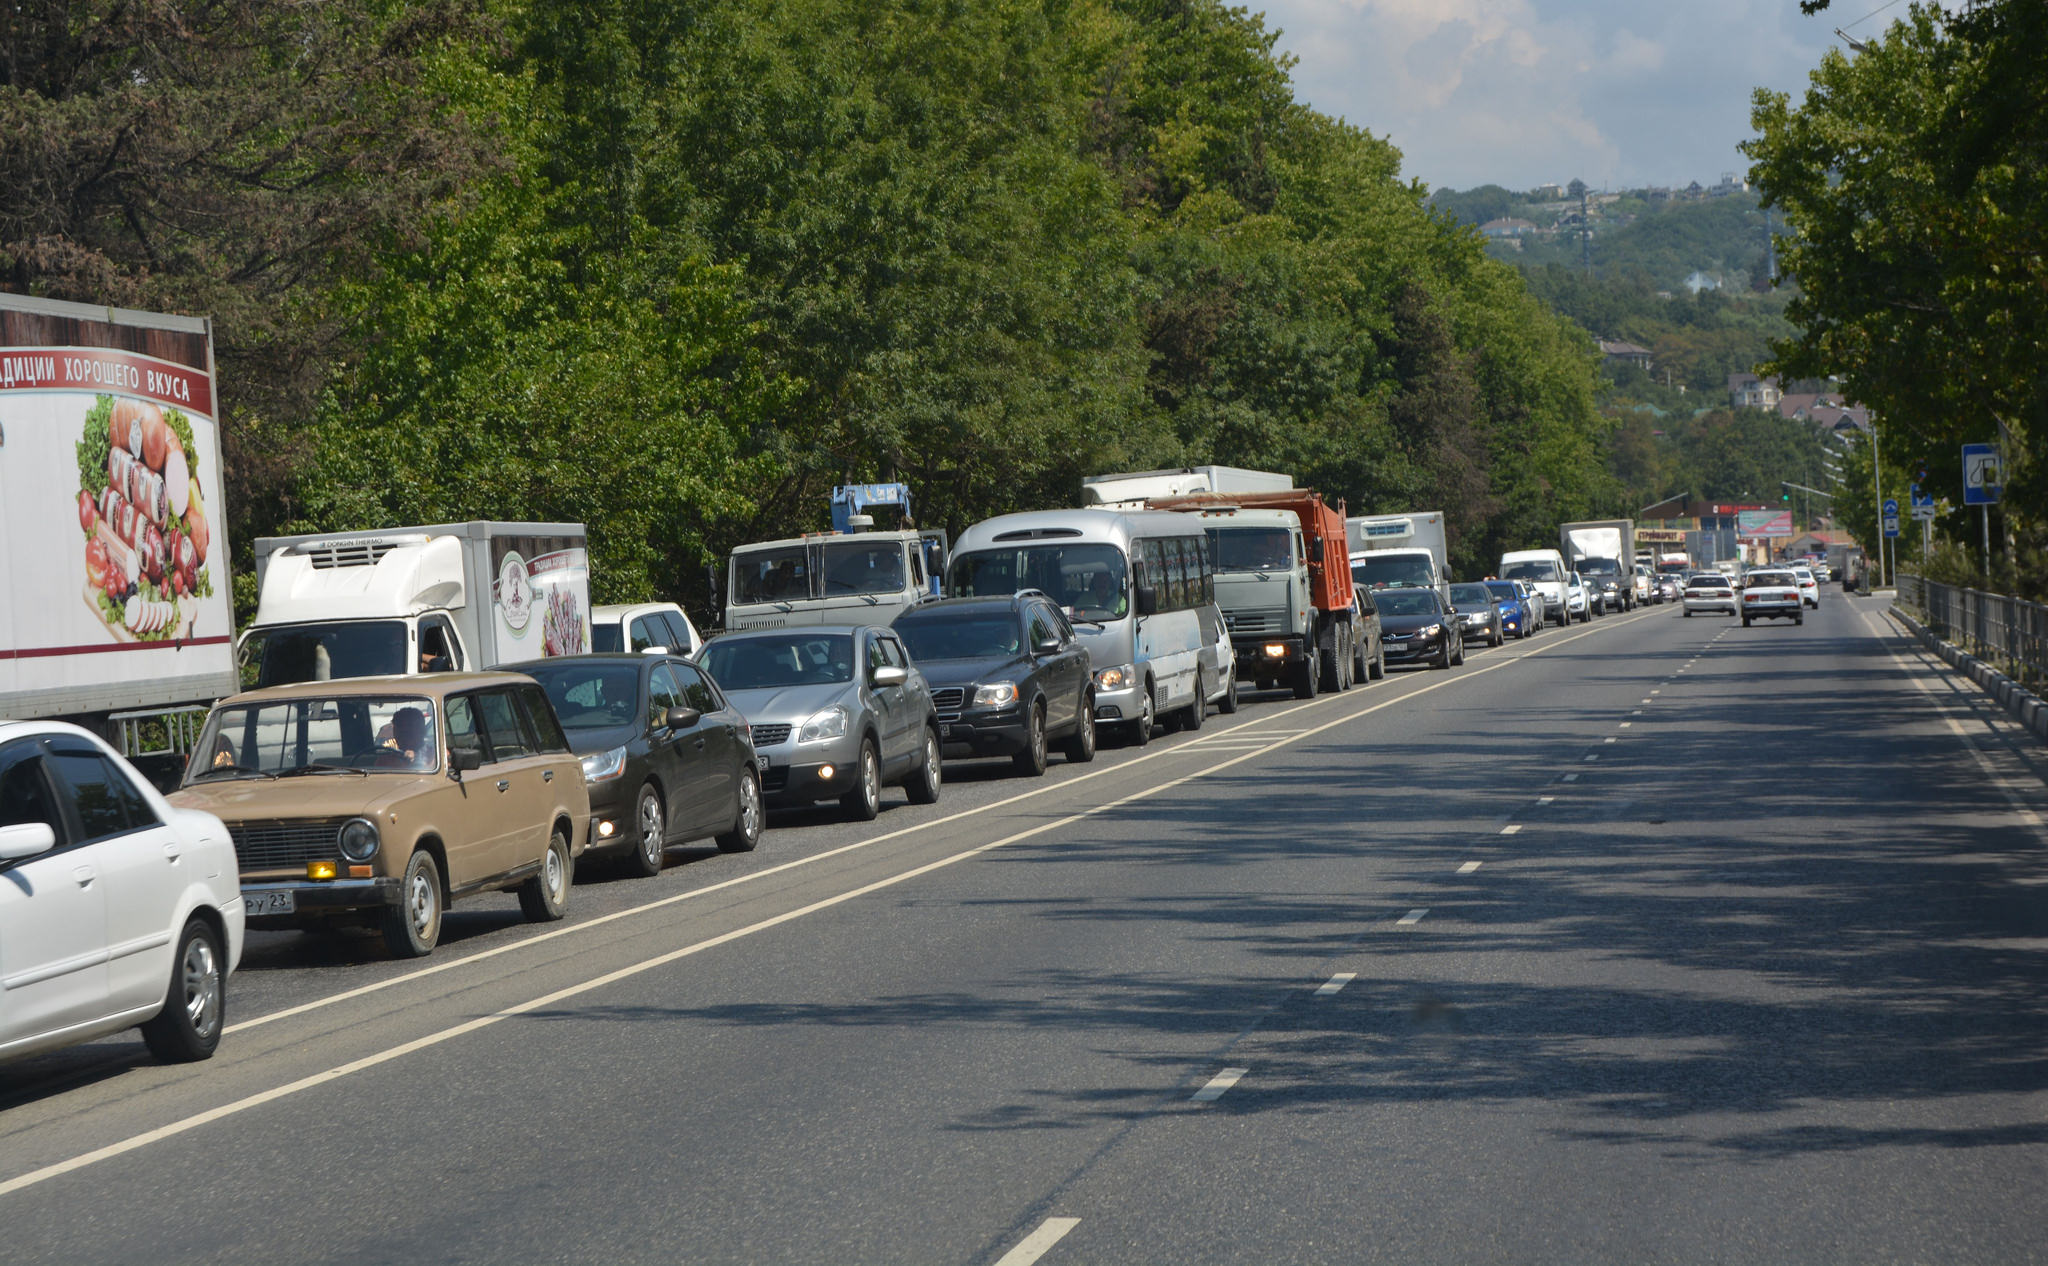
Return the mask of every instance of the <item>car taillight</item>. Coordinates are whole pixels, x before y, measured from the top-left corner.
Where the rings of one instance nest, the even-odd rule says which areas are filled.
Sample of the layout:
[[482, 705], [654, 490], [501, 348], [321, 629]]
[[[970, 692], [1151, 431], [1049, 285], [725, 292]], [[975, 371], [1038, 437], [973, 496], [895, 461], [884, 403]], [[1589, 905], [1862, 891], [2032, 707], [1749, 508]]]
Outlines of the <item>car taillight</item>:
[[1747, 602], [1755, 602], [1759, 600], [1760, 595], [1753, 593], [1745, 594], [1744, 601]]

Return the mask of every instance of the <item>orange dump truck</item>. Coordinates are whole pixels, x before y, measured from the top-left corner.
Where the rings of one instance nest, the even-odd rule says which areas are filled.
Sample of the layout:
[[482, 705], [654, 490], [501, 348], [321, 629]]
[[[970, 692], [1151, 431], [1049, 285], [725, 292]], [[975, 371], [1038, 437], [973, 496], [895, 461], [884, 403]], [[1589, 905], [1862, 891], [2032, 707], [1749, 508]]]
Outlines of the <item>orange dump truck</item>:
[[1344, 503], [1327, 503], [1320, 494], [1304, 488], [1261, 492], [1199, 493], [1149, 499], [1152, 508], [1201, 515], [1207, 523], [1217, 601], [1230, 632], [1238, 681], [1264, 689], [1286, 684], [1301, 698], [1344, 688], [1379, 664], [1377, 649], [1366, 644], [1365, 630], [1356, 614], [1347, 551]]

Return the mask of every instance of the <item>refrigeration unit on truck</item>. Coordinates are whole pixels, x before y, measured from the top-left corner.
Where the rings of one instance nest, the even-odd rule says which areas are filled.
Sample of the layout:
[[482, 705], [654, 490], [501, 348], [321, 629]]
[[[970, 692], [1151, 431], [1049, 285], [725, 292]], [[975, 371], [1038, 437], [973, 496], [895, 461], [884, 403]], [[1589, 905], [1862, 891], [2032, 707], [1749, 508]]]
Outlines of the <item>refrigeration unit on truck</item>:
[[1560, 548], [1569, 569], [1578, 571], [1589, 588], [1599, 587], [1603, 609], [1632, 609], [1636, 603], [1631, 577], [1635, 548], [1633, 520], [1614, 520], [1565, 523], [1560, 526]]
[[1353, 681], [1360, 630], [1355, 627], [1352, 580], [1346, 558], [1343, 504], [1329, 505], [1313, 490], [1214, 493], [1152, 498], [1151, 508], [1201, 515], [1208, 539], [1217, 602], [1229, 631], [1238, 679], [1266, 689], [1285, 682], [1303, 699], [1322, 690], [1342, 690]]
[[258, 611], [240, 641], [241, 680], [246, 687], [379, 675], [474, 670], [527, 659], [588, 652], [591, 644], [587, 532], [581, 523], [468, 522], [257, 539]]
[[1119, 473], [1085, 477], [1082, 482], [1082, 505], [1086, 507], [1143, 508], [1146, 503], [1159, 498], [1208, 493], [1241, 493], [1286, 491], [1294, 488], [1292, 478], [1287, 474], [1216, 465], [1208, 465], [1154, 471]]
[[1442, 511], [1355, 516], [1345, 522], [1352, 575], [1356, 583], [1368, 589], [1396, 587], [1433, 587], [1448, 601], [1449, 583], [1447, 536]]
[[62, 717], [86, 725], [137, 756], [138, 714], [151, 714], [151, 744], [163, 752], [181, 753], [207, 703], [236, 689], [211, 327], [208, 318], [162, 315], [0, 294], [0, 542], [0, 718]]
[[[735, 630], [835, 623], [886, 626], [906, 608], [937, 596], [947, 559], [946, 533], [935, 529], [919, 530], [911, 525], [910, 494], [902, 483], [842, 486], [832, 492], [833, 531], [735, 547], [728, 560], [724, 628]], [[881, 506], [898, 508], [902, 527], [876, 531], [867, 509]]]

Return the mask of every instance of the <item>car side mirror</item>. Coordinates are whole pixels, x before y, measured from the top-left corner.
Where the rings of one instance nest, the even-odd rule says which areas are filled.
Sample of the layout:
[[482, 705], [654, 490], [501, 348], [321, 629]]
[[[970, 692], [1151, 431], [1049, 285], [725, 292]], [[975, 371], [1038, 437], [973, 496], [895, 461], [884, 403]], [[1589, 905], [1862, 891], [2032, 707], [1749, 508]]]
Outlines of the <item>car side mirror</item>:
[[686, 730], [698, 724], [702, 718], [702, 711], [693, 707], [675, 706], [667, 709], [664, 715], [664, 723], [669, 730]]
[[40, 822], [0, 827], [0, 861], [15, 861], [37, 856], [55, 847], [56, 839], [54, 830], [49, 824]]
[[874, 668], [870, 675], [871, 682], [875, 687], [898, 686], [905, 684], [908, 679], [908, 669], [899, 665], [884, 665]]
[[1135, 587], [1134, 602], [1136, 614], [1141, 617], [1148, 617], [1157, 613], [1157, 590], [1155, 586], [1142, 585]]
[[476, 748], [451, 748], [449, 755], [450, 775], [459, 781], [461, 773], [475, 771], [481, 768], [483, 757], [481, 750]]
[[1048, 638], [1036, 644], [1033, 648], [1033, 654], [1041, 656], [1050, 656], [1059, 653], [1061, 644], [1058, 638]]
[[1310, 561], [1320, 564], [1324, 561], [1325, 553], [1325, 542], [1321, 537], [1310, 539], [1308, 552]]

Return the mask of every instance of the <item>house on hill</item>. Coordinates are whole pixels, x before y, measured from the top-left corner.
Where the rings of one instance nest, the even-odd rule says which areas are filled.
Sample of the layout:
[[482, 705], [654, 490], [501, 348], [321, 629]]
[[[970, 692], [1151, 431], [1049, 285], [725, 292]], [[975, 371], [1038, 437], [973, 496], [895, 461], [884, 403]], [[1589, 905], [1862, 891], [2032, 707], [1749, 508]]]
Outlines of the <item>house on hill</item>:
[[1783, 395], [1775, 379], [1761, 378], [1753, 373], [1739, 372], [1728, 374], [1727, 387], [1732, 407], [1740, 408], [1775, 409]]
[[1480, 233], [1489, 239], [1496, 240], [1522, 237], [1537, 230], [1539, 226], [1525, 219], [1505, 217], [1488, 221], [1479, 226]]
[[1611, 368], [1623, 365], [1631, 365], [1646, 372], [1650, 370], [1652, 354], [1651, 349], [1627, 342], [1602, 339], [1597, 341], [1605, 366]]

